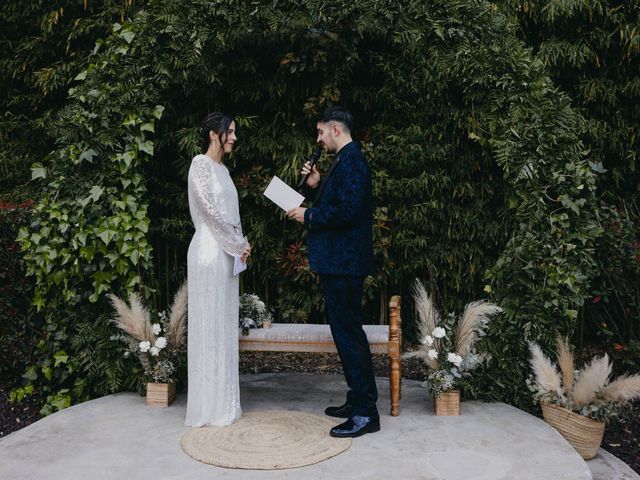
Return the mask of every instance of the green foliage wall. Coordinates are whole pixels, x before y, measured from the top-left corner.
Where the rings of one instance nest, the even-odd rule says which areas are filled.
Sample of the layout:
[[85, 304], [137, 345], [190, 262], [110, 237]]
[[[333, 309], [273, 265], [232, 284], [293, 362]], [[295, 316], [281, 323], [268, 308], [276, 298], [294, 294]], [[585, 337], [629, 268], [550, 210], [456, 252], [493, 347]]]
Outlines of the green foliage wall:
[[530, 0], [504, 0], [501, 4], [512, 10], [520, 25], [520, 35], [546, 65], [553, 79], [573, 100], [574, 104], [583, 116], [581, 127], [585, 144], [591, 151], [591, 156], [601, 161], [609, 173], [599, 178], [599, 186], [607, 196], [607, 201], [614, 203], [636, 199], [640, 193], [640, 173], [637, 164], [640, 153], [639, 135], [640, 95], [640, 33], [638, 23], [640, 19], [640, 3], [636, 0], [629, 1], [595, 0], [584, 1], [564, 0], [549, 2]]
[[65, 105], [69, 83], [84, 66], [88, 55], [94, 47], [96, 41], [109, 33], [113, 23], [139, 7], [132, 5], [132, 0], [83, 2], [75, 0], [64, 0], [53, 3], [45, 0], [35, 0], [29, 3], [7, 0], [0, 5], [0, 46], [3, 53], [0, 57], [0, 106], [0, 187], [3, 197], [9, 195], [23, 199], [34, 191], [29, 184], [30, 172], [24, 166], [40, 160], [43, 154], [49, 152], [56, 140], [53, 127], [54, 118], [58, 110]]
[[[238, 149], [229, 162], [239, 189], [244, 225], [256, 253], [243, 287], [269, 298], [282, 319], [321, 319], [318, 283], [305, 264], [302, 231], [265, 201], [260, 193], [273, 173], [292, 183], [311, 149], [316, 115], [329, 102], [347, 103], [358, 119], [357, 132], [374, 171], [376, 256], [381, 271], [367, 284], [372, 313], [394, 292], [404, 294], [406, 318], [411, 316], [410, 286], [416, 276], [429, 280], [443, 310], [452, 310], [482, 295], [491, 295], [506, 310], [484, 343], [495, 359], [477, 379], [475, 393], [527, 405], [525, 339], [551, 342], [555, 331], [571, 332], [594, 270], [593, 247], [598, 235], [594, 191], [598, 164], [586, 160], [578, 135], [580, 118], [549, 80], [544, 68], [516, 38], [512, 24], [491, 4], [479, 1], [405, 1], [394, 4], [374, 0], [363, 2], [278, 2], [270, 5], [203, 1], [151, 3], [128, 20], [114, 25], [111, 34], [99, 42], [73, 83], [68, 102], [55, 121], [56, 150], [32, 170], [34, 177], [42, 177], [43, 193], [34, 213], [34, 223], [20, 234], [29, 271], [38, 278], [36, 297], [52, 331], [62, 332], [71, 326], [67, 312], [83, 309], [98, 318], [105, 309], [103, 294], [111, 290], [121, 294], [131, 288], [169, 292], [184, 275], [185, 251], [191, 234], [186, 205], [186, 169], [196, 149], [195, 130], [204, 114], [215, 109], [237, 112], [240, 126]], [[92, 362], [77, 351], [75, 362]]]
[[[12, 362], [2, 362], [5, 374], [14, 375], [13, 367], [31, 364], [24, 374], [27, 385], [15, 393], [19, 397], [34, 388], [51, 404], [47, 410], [66, 407], [72, 402], [106, 390], [90, 391], [91, 382], [85, 382], [82, 358], [70, 346], [72, 336], [79, 322], [95, 318], [98, 312], [86, 299], [91, 293], [91, 274], [104, 266], [71, 266], [80, 248], [69, 244], [71, 231], [66, 225], [84, 215], [69, 200], [74, 193], [85, 194], [82, 185], [92, 180], [83, 178], [75, 192], [73, 181], [83, 175], [81, 171], [59, 182], [66, 187], [65, 199], [58, 202], [55, 189], [43, 190], [40, 181], [30, 181], [32, 175], [29, 165], [41, 161], [54, 148], [59, 132], [55, 122], [60, 110], [67, 102], [69, 84], [84, 66], [97, 40], [108, 35], [114, 23], [140, 7], [130, 0], [81, 2], [76, 0], [22, 2], [9, 0], [0, 4], [0, 44], [3, 53], [0, 57], [0, 150], [0, 203], [24, 205], [19, 217], [8, 212], [0, 216], [3, 246], [16, 239], [20, 225], [30, 225], [33, 248], [31, 261], [48, 276], [35, 297], [41, 311], [29, 307], [21, 298], [27, 294], [33, 298], [36, 276], [24, 279], [2, 276], [8, 282], [3, 293], [3, 318], [0, 338]], [[2, 270], [24, 275], [26, 269], [16, 256], [17, 251], [3, 250]], [[36, 205], [33, 219], [29, 212], [31, 202], [22, 202], [27, 199], [41, 199], [44, 192], [54, 201], [44, 206], [44, 202]], [[79, 288], [69, 269], [74, 269], [89, 280]], [[60, 293], [60, 285], [71, 286], [66, 295], [75, 297], [68, 301]], [[46, 170], [37, 165], [32, 174], [36, 179], [42, 176]], [[113, 372], [112, 362], [105, 362], [100, 370], [104, 373]], [[77, 239], [84, 239], [95, 232], [80, 232]], [[48, 288], [52, 290], [45, 301], [42, 296]], [[60, 272], [56, 270], [59, 264], [65, 265]], [[58, 232], [49, 238], [51, 230]]]
[[578, 341], [598, 342], [613, 353], [614, 341], [624, 350], [640, 341], [640, 218], [640, 172], [638, 168], [640, 123], [640, 1], [600, 0], [579, 1], [563, 0], [549, 2], [530, 0], [506, 0], [498, 3], [519, 22], [518, 33], [545, 65], [555, 83], [571, 97], [574, 107], [581, 113], [580, 135], [591, 159], [602, 163], [607, 173], [598, 177], [598, 192], [606, 205], [600, 218], [605, 234], [598, 244], [596, 255], [599, 273], [592, 281], [592, 301], [587, 303], [582, 313]]

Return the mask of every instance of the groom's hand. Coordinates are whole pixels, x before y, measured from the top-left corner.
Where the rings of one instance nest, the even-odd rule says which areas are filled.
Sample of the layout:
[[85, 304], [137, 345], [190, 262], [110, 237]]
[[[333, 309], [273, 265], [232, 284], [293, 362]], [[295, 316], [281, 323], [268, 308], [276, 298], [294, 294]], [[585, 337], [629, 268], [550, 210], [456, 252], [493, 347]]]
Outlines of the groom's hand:
[[307, 208], [301, 207], [290, 209], [287, 213], [288, 218], [292, 219], [301, 223], [304, 223], [304, 216], [306, 209]]
[[316, 188], [320, 182], [321, 176], [319, 171], [315, 165], [311, 168], [311, 164], [308, 160], [304, 165], [301, 172], [302, 175], [308, 175], [306, 183], [310, 188]]

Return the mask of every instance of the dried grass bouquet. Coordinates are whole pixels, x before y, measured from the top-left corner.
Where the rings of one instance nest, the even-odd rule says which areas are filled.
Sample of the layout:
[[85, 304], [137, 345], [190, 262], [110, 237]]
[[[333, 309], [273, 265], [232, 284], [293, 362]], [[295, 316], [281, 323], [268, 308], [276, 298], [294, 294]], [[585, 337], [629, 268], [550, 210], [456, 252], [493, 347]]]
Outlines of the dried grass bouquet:
[[556, 343], [556, 354], [558, 365], [552, 363], [537, 344], [529, 342], [531, 356], [530, 363], [533, 370], [533, 376], [527, 382], [536, 400], [557, 405], [595, 420], [604, 421], [624, 410], [632, 400], [640, 399], [640, 375], [626, 376], [610, 381], [612, 366], [607, 355], [595, 357], [581, 370], [575, 369], [574, 354], [566, 339], [558, 337]]
[[164, 383], [175, 381], [177, 355], [184, 350], [186, 345], [187, 317], [187, 303], [188, 297], [186, 281], [176, 293], [168, 314], [164, 311], [157, 312], [157, 322], [152, 322], [152, 314], [142, 303], [137, 294], [130, 294], [129, 299], [129, 305], [114, 294], [108, 295], [116, 312], [113, 322], [123, 332], [111, 338], [126, 344], [125, 356], [136, 355], [143, 366], [146, 378], [149, 382]]
[[414, 285], [414, 300], [419, 319], [419, 331], [421, 339], [421, 345], [418, 350], [403, 355], [404, 358], [418, 357], [423, 359], [431, 372], [426, 382], [429, 389], [436, 395], [441, 392], [457, 389], [463, 376], [470, 376], [470, 372], [481, 364], [487, 357], [475, 351], [475, 342], [484, 335], [491, 315], [503, 311], [497, 305], [483, 300], [471, 302], [466, 305], [463, 314], [458, 318], [452, 313], [443, 320], [433, 304], [426, 290], [417, 278]]

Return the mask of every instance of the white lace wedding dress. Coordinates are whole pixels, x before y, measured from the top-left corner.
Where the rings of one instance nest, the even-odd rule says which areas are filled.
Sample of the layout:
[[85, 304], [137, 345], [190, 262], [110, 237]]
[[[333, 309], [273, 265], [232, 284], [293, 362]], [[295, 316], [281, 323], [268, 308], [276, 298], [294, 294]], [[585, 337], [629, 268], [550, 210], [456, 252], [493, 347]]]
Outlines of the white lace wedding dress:
[[233, 275], [234, 256], [240, 256], [248, 241], [242, 235], [237, 192], [226, 167], [204, 155], [197, 155], [192, 161], [188, 177], [188, 198], [191, 217], [196, 230], [188, 250], [188, 398], [185, 425], [196, 427], [207, 425], [229, 425], [240, 417], [238, 329], [239, 303], [239, 277]]

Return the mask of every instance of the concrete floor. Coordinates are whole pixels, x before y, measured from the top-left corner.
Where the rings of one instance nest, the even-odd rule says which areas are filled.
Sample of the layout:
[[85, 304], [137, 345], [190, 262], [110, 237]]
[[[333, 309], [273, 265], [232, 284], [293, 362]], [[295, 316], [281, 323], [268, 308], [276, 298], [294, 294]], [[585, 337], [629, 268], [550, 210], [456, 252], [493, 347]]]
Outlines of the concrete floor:
[[[187, 397], [181, 394], [171, 408], [155, 409], [146, 406], [143, 398], [131, 393], [113, 395], [81, 404], [49, 416], [0, 440], [0, 480], [138, 479], [142, 480], [179, 479], [323, 479], [544, 480], [636, 480], [640, 479], [628, 466], [604, 451], [590, 462], [583, 461], [555, 430], [539, 419], [510, 406], [498, 403], [463, 402], [461, 417], [436, 417], [425, 391], [418, 382], [404, 380], [400, 417], [388, 416], [388, 379], [378, 378], [382, 431], [353, 440], [351, 448], [337, 456], [317, 464], [296, 469], [271, 471], [231, 470], [203, 464], [192, 459], [182, 452], [179, 441], [186, 428], [183, 424]], [[244, 411], [283, 409], [321, 414], [326, 405], [342, 403], [346, 386], [340, 375], [259, 374], [241, 376], [241, 392]]]

